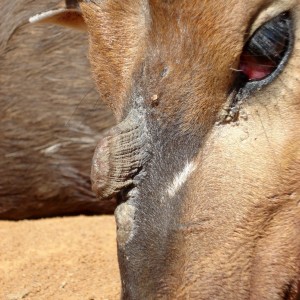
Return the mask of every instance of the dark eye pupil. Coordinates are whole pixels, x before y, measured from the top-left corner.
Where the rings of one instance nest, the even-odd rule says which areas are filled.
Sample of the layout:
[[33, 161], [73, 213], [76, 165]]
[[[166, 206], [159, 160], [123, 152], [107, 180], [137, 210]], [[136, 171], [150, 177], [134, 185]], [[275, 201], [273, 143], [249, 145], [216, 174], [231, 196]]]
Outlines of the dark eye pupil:
[[258, 29], [247, 43], [244, 48], [241, 56], [239, 69], [241, 70], [249, 81], [260, 80], [271, 74], [277, 67], [283, 58], [288, 48], [289, 42], [290, 19], [288, 13], [283, 13], [265, 24]]

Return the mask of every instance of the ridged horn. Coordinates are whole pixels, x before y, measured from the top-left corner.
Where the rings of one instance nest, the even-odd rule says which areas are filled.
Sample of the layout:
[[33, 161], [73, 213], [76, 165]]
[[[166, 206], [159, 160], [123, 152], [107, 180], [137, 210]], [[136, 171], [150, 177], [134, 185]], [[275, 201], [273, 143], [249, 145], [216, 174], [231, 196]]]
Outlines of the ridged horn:
[[95, 192], [98, 198], [108, 198], [114, 195], [123, 189], [129, 186], [133, 183], [133, 177], [137, 174], [139, 170], [146, 161], [148, 157], [147, 144], [148, 146], [148, 137], [144, 118], [140, 111], [133, 109], [123, 121], [109, 131], [108, 136], [102, 139], [97, 145], [92, 162], [91, 178], [93, 191]]

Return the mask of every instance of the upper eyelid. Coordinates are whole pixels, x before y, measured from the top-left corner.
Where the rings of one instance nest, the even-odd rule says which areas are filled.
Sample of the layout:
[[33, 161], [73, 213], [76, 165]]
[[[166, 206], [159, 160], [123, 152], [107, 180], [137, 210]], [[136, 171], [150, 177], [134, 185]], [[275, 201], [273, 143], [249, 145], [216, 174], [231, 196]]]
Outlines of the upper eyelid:
[[249, 26], [249, 30], [247, 30], [247, 33], [248, 37], [249, 37], [261, 26], [282, 13], [286, 12], [291, 11], [294, 6], [297, 5], [298, 0], [291, 0], [287, 1], [271, 1], [269, 5], [265, 7], [262, 7], [253, 18], [253, 23]]
[[291, 15], [289, 11], [283, 11], [267, 19], [264, 20], [266, 21], [256, 24], [259, 24], [259, 26], [255, 26], [255, 28], [253, 31], [253, 25], [249, 26], [251, 27], [245, 34], [245, 38], [244, 43], [246, 44], [260, 28], [269, 22], [273, 19], [281, 15], [281, 14], [288, 13], [290, 16], [291, 18]]

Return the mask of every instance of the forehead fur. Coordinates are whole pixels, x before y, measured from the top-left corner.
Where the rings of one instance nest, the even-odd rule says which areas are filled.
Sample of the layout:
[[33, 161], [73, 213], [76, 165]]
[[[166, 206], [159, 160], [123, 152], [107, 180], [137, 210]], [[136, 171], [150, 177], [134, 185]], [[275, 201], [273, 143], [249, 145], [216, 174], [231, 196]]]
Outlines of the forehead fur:
[[117, 115], [121, 114], [121, 109], [119, 103], [125, 100], [131, 87], [131, 80], [135, 67], [143, 52], [147, 27], [147, 6], [145, 1], [96, 1], [85, 3], [81, 5], [88, 28], [90, 36], [90, 59], [101, 98], [108, 103]]

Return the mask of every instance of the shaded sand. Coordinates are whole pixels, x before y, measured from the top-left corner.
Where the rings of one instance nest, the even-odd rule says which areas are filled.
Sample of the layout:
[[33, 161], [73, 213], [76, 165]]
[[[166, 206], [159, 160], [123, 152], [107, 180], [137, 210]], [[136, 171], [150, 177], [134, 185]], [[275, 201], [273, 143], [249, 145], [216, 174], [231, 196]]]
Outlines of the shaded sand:
[[78, 217], [70, 217], [13, 222], [9, 221], [0, 221], [0, 299], [7, 300], [31, 299], [36, 300], [80, 300], [119, 299], [120, 291], [120, 286], [115, 237], [115, 225], [113, 216], [97, 216], [91, 217], [82, 216]]

